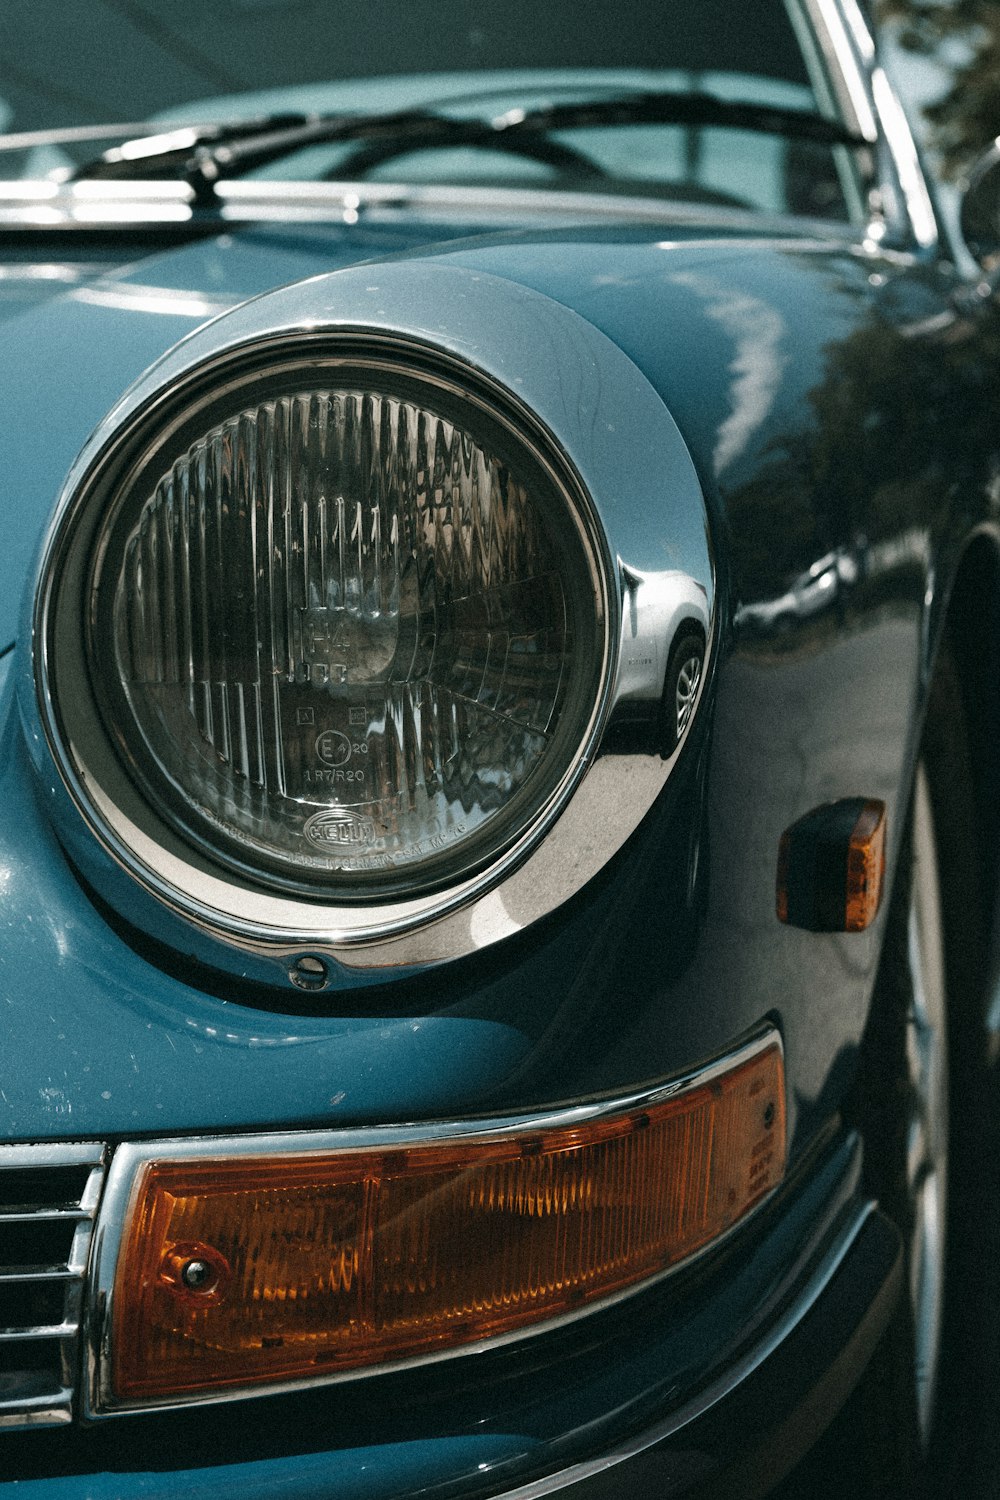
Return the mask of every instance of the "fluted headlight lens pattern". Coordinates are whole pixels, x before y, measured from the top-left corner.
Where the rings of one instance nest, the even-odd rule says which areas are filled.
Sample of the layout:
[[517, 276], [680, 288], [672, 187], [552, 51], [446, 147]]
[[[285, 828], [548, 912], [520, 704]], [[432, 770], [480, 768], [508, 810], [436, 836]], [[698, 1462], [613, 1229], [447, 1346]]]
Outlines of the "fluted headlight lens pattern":
[[578, 516], [550, 472], [490, 414], [458, 411], [431, 388], [357, 384], [289, 389], [268, 399], [240, 400], [176, 452], [153, 453], [110, 518], [96, 553], [92, 650], [105, 718], [133, 776], [159, 810], [222, 861], [292, 887], [333, 886], [341, 896], [446, 879], [487, 859], [531, 822], [571, 764], [597, 697], [604, 625], [595, 565]]

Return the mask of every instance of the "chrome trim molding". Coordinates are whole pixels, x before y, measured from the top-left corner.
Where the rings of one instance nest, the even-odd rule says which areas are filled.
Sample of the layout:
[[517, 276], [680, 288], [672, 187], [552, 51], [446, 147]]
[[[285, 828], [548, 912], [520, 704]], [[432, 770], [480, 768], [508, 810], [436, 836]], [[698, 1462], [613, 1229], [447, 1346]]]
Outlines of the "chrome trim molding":
[[661, 1103], [706, 1085], [775, 1047], [784, 1055], [780, 1032], [769, 1026], [709, 1065], [634, 1093], [551, 1110], [525, 1116], [313, 1132], [151, 1141], [123, 1144], [115, 1151], [95, 1232], [87, 1316], [83, 1412], [88, 1419], [112, 1417], [128, 1411], [174, 1409], [195, 1404], [215, 1404], [370, 1378], [402, 1369], [464, 1357], [533, 1337], [606, 1309], [656, 1285], [716, 1249], [744, 1227], [774, 1196], [774, 1188], [718, 1238], [670, 1268], [583, 1308], [487, 1340], [419, 1357], [292, 1381], [194, 1395], [186, 1401], [169, 1398], [161, 1402], [118, 1404], [111, 1390], [109, 1372], [113, 1351], [114, 1285], [117, 1262], [125, 1236], [131, 1198], [142, 1169], [151, 1162], [216, 1159], [400, 1148], [448, 1141], [477, 1140], [578, 1127]]
[[[375, 969], [432, 964], [474, 951], [539, 919], [578, 891], [629, 837], [664, 786], [684, 741], [665, 759], [656, 748], [600, 754], [601, 735], [624, 702], [630, 719], [659, 724], [665, 673], [677, 629], [695, 626], [711, 653], [715, 616], [715, 579], [704, 501], [691, 457], [660, 397], [626, 354], [584, 319], [539, 293], [446, 263], [399, 262], [332, 273], [265, 295], [202, 327], [152, 368], [103, 422], [71, 471], [46, 541], [35, 600], [24, 631], [33, 641], [32, 673], [22, 683], [21, 706], [34, 765], [53, 801], [60, 835], [88, 879], [105, 890], [108, 855], [177, 920], [198, 927], [213, 946], [213, 960], [245, 976], [248, 951], [267, 964], [266, 978], [288, 987], [288, 966], [305, 948], [348, 968]], [[347, 340], [443, 363], [452, 380], [467, 377], [492, 391], [543, 453], [547, 447], [576, 479], [602, 565], [610, 639], [603, 644], [605, 686], [578, 754], [547, 810], [484, 870], [449, 887], [410, 899], [362, 905], [293, 898], [229, 876], [206, 860], [124, 811], [101, 768], [65, 730], [52, 696], [49, 648], [55, 608], [54, 577], [73, 527], [119, 449], [173, 418], [188, 391], [275, 350], [294, 355], [335, 350]], [[141, 907], [129, 917], [147, 928], [158, 920]], [[75, 711], [87, 714], [83, 693]]]
[[823, 54], [828, 73], [842, 113], [848, 124], [867, 141], [873, 144], [878, 140], [878, 125], [864, 75], [860, 67], [846, 23], [836, 0], [802, 0]]
[[918, 246], [925, 250], [936, 246], [939, 237], [936, 215], [923, 173], [917, 149], [906, 115], [886, 74], [880, 66], [871, 72], [871, 85], [885, 137], [902, 193], [909, 227]]
[[611, 1451], [501, 1493], [497, 1500], [540, 1500], [636, 1458], [705, 1414], [736, 1391], [780, 1346], [816, 1303], [845, 1260], [874, 1210], [875, 1204], [866, 1201], [858, 1206], [818, 1264], [804, 1289], [786, 1308], [765, 1339], [753, 1347], [727, 1373], [661, 1422]]
[[385, 222], [406, 215], [452, 222], [456, 212], [473, 215], [477, 223], [523, 224], [534, 219], [554, 219], [577, 224], [627, 222], [681, 226], [729, 226], [735, 230], [851, 237], [856, 227], [843, 222], [717, 206], [692, 205], [668, 198], [627, 194], [595, 194], [541, 189], [489, 188], [360, 182], [222, 181], [214, 188], [218, 203], [209, 209], [196, 206], [191, 188], [175, 181], [53, 183], [46, 180], [0, 179], [0, 230], [45, 233], [112, 229], [175, 230], [268, 222], [356, 225], [359, 220]]
[[866, 65], [870, 65], [875, 61], [876, 51], [874, 38], [857, 0], [840, 0], [842, 10], [859, 56]]
[[913, 851], [907, 947], [911, 986], [905, 1053], [907, 1067], [906, 1168], [907, 1179], [909, 1292], [913, 1314], [916, 1408], [920, 1441], [926, 1454], [931, 1440], [942, 1361], [946, 1273], [949, 1143], [948, 1002], [944, 960], [945, 946], [938, 858], [929, 783], [923, 762], [917, 764], [911, 814]]
[[874, 247], [890, 236], [893, 243], [915, 243], [920, 250], [932, 249], [940, 240], [935, 211], [906, 115], [884, 70], [879, 66], [874, 39], [856, 0], [786, 0], [794, 23], [797, 7], [801, 7], [807, 18], [807, 29], [815, 38], [840, 111], [863, 138], [877, 148], [878, 176], [872, 183], [871, 216], [867, 234], [867, 241]]

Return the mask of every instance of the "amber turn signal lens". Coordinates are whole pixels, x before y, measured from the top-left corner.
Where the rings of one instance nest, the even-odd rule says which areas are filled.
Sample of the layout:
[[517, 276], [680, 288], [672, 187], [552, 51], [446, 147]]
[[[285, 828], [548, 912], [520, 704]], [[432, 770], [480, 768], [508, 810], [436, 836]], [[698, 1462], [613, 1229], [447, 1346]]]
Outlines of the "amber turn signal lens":
[[861, 931], [866, 929], [874, 919], [880, 906], [885, 874], [885, 806], [881, 801], [869, 800], [865, 804], [852, 832], [848, 847], [846, 880], [845, 927], [847, 931]]
[[786, 1155], [782, 1051], [775, 1041], [728, 1071], [640, 1110], [545, 1130], [363, 1150], [149, 1162], [137, 1181], [114, 1286], [112, 1387], [117, 1401], [127, 1403], [202, 1394], [218, 1389], [307, 1379], [429, 1356], [571, 1313], [659, 1274], [720, 1235], [781, 1180]]

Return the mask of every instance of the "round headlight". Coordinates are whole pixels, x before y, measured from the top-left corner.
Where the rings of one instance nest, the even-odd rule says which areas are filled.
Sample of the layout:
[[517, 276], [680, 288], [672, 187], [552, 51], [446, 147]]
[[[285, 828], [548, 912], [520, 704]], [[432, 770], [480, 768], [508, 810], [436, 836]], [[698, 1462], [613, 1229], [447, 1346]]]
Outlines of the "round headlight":
[[557, 805], [592, 731], [607, 669], [608, 629], [604, 572], [585, 498], [560, 457], [490, 390], [463, 375], [388, 351], [345, 349], [271, 358], [206, 380], [146, 427], [141, 422], [92, 484], [73, 538], [74, 564], [63, 568], [82, 607], [81, 649], [98, 721], [129, 781], [164, 828], [240, 878], [321, 899], [364, 900], [447, 885], [488, 864]]

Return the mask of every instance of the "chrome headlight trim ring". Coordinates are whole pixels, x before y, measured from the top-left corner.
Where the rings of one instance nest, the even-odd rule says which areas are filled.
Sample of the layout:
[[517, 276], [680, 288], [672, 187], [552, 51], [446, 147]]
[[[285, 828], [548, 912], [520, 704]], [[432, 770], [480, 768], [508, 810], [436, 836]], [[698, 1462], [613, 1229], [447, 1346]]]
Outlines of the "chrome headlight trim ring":
[[[257, 342], [201, 367], [120, 431], [79, 493], [56, 539], [46, 580], [44, 615], [39, 624], [51, 740], [61, 749], [66, 773], [88, 783], [78, 790], [98, 805], [108, 833], [127, 848], [142, 840], [145, 862], [157, 869], [157, 849], [176, 856], [207, 879], [222, 870], [252, 891], [266, 890], [345, 907], [455, 886], [463, 876], [504, 862], [510, 849], [537, 838], [566, 801], [594, 750], [609, 697], [613, 644], [610, 633], [612, 561], [604, 553], [604, 538], [578, 480], [532, 425], [529, 414], [505, 411], [502, 392], [484, 388], [475, 373], [405, 342], [345, 330], [337, 335], [301, 334]], [[463, 408], [467, 426], [484, 421], [536, 474], [531, 498], [545, 503], [561, 554], [574, 559], [565, 607], [578, 615], [575, 636], [592, 642], [593, 657], [578, 656], [565, 672], [571, 711], [555, 733], [555, 763], [517, 825], [512, 816], [526, 800], [522, 786], [485, 853], [470, 856], [461, 842], [436, 854], [447, 873], [429, 879], [424, 869], [386, 868], [342, 875], [335, 869], [298, 880], [255, 859], [251, 830], [241, 836], [245, 849], [218, 847], [183, 815], [173, 816], [156, 796], [155, 771], [144, 778], [128, 736], [133, 723], [110, 649], [98, 650], [119, 563], [107, 559], [137, 510], [167, 455], [186, 451], [188, 435], [212, 425], [211, 411], [267, 401], [283, 389], [345, 390], [354, 376], [387, 390], [395, 383], [419, 388], [426, 399]], [[191, 513], [204, 532], [206, 521], [192, 501]], [[226, 572], [240, 566], [233, 555], [222, 564]], [[71, 691], [89, 679], [91, 694]]]
[[[445, 263], [403, 263], [332, 273], [250, 302], [192, 335], [148, 373], [101, 425], [70, 474], [45, 546], [32, 616], [33, 690], [25, 714], [36, 766], [57, 797], [68, 795], [78, 817], [59, 814], [59, 832], [85, 874], [98, 882], [93, 839], [165, 909], [200, 930], [238, 962], [250, 952], [279, 963], [307, 947], [349, 967], [380, 969], [433, 963], [473, 951], [531, 923], [571, 895], [607, 861], [645, 814], [667, 777], [677, 754], [600, 754], [601, 736], [620, 705], [656, 716], [669, 654], [678, 629], [695, 627], [711, 650], [714, 622], [714, 571], [700, 486], [685, 445], [661, 400], [634, 364], [591, 324], [543, 295]], [[129, 443], [189, 405], [190, 393], [246, 360], [268, 360], [278, 351], [336, 350], [344, 341], [410, 359], [505, 414], [516, 432], [570, 487], [596, 560], [594, 574], [607, 626], [600, 650], [600, 690], [576, 753], [541, 813], [498, 857], [468, 877], [418, 897], [351, 905], [293, 898], [231, 879], [145, 829], [110, 793], [83, 748], [67, 742], [52, 690], [51, 636], [54, 589], [66, 545], [109, 465]]]

